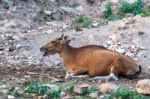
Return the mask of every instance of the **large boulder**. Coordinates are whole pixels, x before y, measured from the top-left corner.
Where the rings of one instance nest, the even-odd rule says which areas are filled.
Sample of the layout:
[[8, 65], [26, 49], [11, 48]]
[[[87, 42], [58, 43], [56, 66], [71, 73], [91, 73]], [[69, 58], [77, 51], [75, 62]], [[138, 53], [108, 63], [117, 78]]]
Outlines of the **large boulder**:
[[105, 94], [112, 93], [112, 92], [117, 90], [117, 89], [120, 87], [112, 83], [108, 82], [107, 83], [103, 83], [100, 85], [99, 92]]
[[136, 91], [141, 94], [145, 94], [150, 95], [150, 79], [145, 79], [138, 81], [138, 82], [136, 86]]

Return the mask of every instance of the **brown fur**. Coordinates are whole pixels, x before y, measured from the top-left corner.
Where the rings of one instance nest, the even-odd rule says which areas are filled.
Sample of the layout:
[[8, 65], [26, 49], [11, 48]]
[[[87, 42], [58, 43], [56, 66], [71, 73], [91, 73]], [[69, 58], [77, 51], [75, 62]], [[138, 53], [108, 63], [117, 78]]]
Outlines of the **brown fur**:
[[105, 47], [96, 45], [89, 45], [77, 48], [73, 47], [69, 45], [68, 44], [70, 40], [68, 40], [64, 37], [60, 37], [62, 38], [58, 38], [52, 41], [41, 48], [41, 52], [42, 51], [46, 53], [43, 55], [48, 55], [52, 54], [59, 53], [64, 62], [65, 65], [69, 72], [76, 74], [80, 74], [87, 73], [90, 77], [101, 76], [110, 75], [108, 74], [112, 73], [117, 76], [119, 75], [130, 76], [132, 77], [135, 74], [140, 71], [140, 69], [136, 62], [131, 58], [127, 56], [123, 55], [107, 49]]

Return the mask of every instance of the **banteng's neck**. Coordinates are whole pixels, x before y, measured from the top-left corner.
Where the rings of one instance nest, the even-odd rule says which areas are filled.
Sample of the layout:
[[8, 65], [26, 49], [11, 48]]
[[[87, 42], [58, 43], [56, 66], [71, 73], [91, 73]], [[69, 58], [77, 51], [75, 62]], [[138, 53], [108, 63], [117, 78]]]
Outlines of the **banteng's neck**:
[[63, 60], [65, 65], [66, 65], [66, 66], [72, 62], [73, 58], [74, 56], [75, 58], [74, 54], [75, 55], [76, 48], [73, 47], [67, 44], [65, 44], [64, 46], [63, 44], [62, 52], [61, 50], [60, 56]]

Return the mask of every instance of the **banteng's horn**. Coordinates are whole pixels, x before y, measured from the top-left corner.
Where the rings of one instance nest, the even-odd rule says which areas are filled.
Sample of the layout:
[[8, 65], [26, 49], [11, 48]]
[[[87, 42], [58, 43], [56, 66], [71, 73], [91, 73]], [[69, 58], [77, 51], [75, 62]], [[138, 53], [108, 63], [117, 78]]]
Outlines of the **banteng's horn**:
[[63, 38], [64, 34], [63, 32], [61, 36], [59, 39], [61, 40]]

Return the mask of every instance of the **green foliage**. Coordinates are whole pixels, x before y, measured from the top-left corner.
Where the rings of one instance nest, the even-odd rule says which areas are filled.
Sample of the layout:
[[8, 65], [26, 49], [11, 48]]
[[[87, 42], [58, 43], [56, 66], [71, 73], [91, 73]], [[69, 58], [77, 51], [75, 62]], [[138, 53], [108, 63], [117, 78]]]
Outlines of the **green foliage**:
[[4, 0], [4, 7], [5, 9], [9, 9], [13, 4], [13, 1], [11, 0]]
[[42, 7], [43, 11], [46, 10], [48, 10], [49, 2], [49, 0], [42, 0]]
[[96, 86], [92, 86], [89, 88], [90, 92], [90, 93], [98, 91], [98, 88], [100, 87]]
[[80, 88], [82, 94], [89, 94], [90, 92], [89, 88], [87, 87], [82, 87], [84, 88]]
[[90, 17], [83, 15], [78, 15], [80, 16], [76, 17], [75, 22], [76, 25], [78, 26], [78, 25], [85, 28], [91, 28], [92, 26], [92, 21]]
[[80, 88], [82, 94], [87, 94], [98, 91], [98, 86], [92, 86], [90, 87], [86, 87]]
[[48, 94], [48, 99], [60, 99], [60, 91], [54, 91]]
[[150, 8], [146, 8], [142, 10], [144, 11], [143, 12], [137, 15], [144, 17], [149, 16], [150, 16]]
[[113, 14], [112, 5], [113, 4], [110, 3], [106, 4], [104, 13], [104, 17], [109, 20], [112, 20], [113, 18]]
[[143, 13], [143, 7], [142, 0], [138, 0], [134, 3], [130, 4], [126, 2], [123, 3], [120, 8], [120, 14], [121, 16], [125, 16], [127, 14], [125, 13], [130, 13], [134, 15], [140, 14]]
[[0, 91], [0, 96], [3, 96], [4, 94], [4, 93]]
[[143, 96], [139, 94], [134, 91], [132, 91], [126, 88], [122, 87], [121, 87], [116, 90], [118, 91], [113, 92], [109, 98], [107, 99], [115, 99], [113, 98], [118, 99], [148, 99], [148, 98]]
[[145, 33], [141, 31], [137, 33], [139, 34], [138, 35], [142, 36], [142, 35], [146, 34]]
[[137, 0], [137, 1], [131, 4], [126, 2], [123, 3], [119, 8], [119, 15], [114, 15], [112, 8], [112, 3], [110, 3], [106, 4], [104, 13], [104, 17], [109, 20], [113, 20], [120, 19], [124, 18], [127, 13], [130, 13], [134, 15], [139, 15], [145, 17], [145, 16], [149, 16], [150, 15], [150, 11], [149, 8], [144, 8], [143, 3], [142, 5], [142, 0]]
[[65, 85], [66, 89], [65, 89], [67, 93], [72, 94], [74, 90], [74, 86], [73, 83], [68, 83]]
[[49, 86], [45, 86], [43, 85], [48, 83], [48, 80], [37, 80], [31, 83], [31, 84], [27, 86], [26, 90], [31, 93], [37, 93], [43, 96], [44, 95], [48, 93], [50, 89], [50, 87]]
[[16, 45], [15, 44], [11, 44], [10, 48], [9, 46], [9, 51], [13, 51], [16, 50]]

